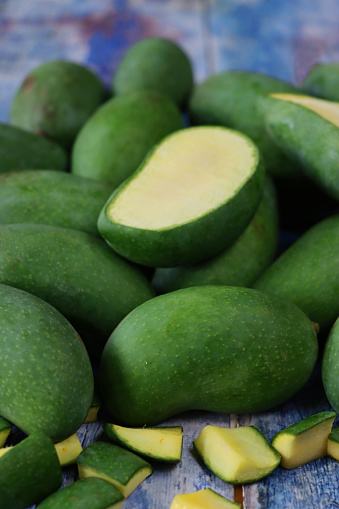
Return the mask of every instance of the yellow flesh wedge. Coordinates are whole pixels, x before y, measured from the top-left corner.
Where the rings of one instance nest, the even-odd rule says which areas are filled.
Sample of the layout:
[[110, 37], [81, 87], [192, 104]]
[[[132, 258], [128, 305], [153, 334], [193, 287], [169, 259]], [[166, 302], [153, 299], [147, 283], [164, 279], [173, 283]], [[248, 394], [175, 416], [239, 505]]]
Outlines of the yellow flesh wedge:
[[276, 450], [281, 454], [281, 467], [288, 469], [292, 469], [305, 464], [322, 457], [327, 454], [327, 448], [328, 436], [331, 430], [333, 420], [327, 420], [297, 435], [281, 432], [273, 439], [272, 444]]
[[12, 428], [7, 428], [9, 429], [5, 429], [0, 432], [0, 447], [3, 447], [10, 433], [11, 429]]
[[274, 93], [276, 94], [269, 94], [274, 98], [279, 99], [295, 103], [305, 107], [306, 108], [313, 111], [339, 128], [339, 103], [335, 102], [311, 97], [311, 96], [296, 95], [292, 94]]
[[70, 464], [75, 463], [77, 458], [82, 451], [82, 447], [78, 437], [76, 433], [66, 439], [60, 442], [54, 444], [59, 460], [61, 466], [65, 466]]
[[251, 482], [254, 480], [262, 478], [273, 470], [279, 463], [275, 452], [259, 431], [252, 427], [226, 428], [222, 428], [214, 426], [207, 426], [202, 431], [194, 443], [206, 464], [216, 475], [228, 482], [241, 483]]
[[127, 428], [116, 425], [114, 425], [114, 431], [119, 440], [128, 447], [132, 448], [146, 455], [156, 458], [162, 458], [170, 460], [180, 460], [182, 448], [182, 436], [183, 434], [181, 430], [160, 429], [134, 428]]
[[113, 478], [104, 474], [78, 464], [79, 478], [81, 479], [85, 477], [97, 477], [109, 482], [117, 488], [122, 494], [126, 498], [137, 488], [142, 481], [152, 473], [149, 468], [143, 468], [136, 472], [130, 479], [126, 485], [123, 485]]
[[240, 508], [240, 505], [228, 500], [215, 492], [208, 488], [206, 489], [200, 490], [193, 493], [181, 494], [176, 495], [173, 499], [170, 509], [233, 509]]
[[328, 440], [327, 449], [327, 454], [338, 461], [339, 461], [339, 443], [330, 439]]
[[257, 165], [257, 155], [253, 147], [243, 135], [224, 128], [214, 127], [196, 127], [181, 130], [168, 137], [157, 147], [146, 162], [142, 171], [135, 176], [119, 194], [108, 210], [108, 214], [113, 221], [131, 227], [153, 230], [161, 229], [189, 222], [216, 208], [233, 196], [236, 192], [250, 177]]

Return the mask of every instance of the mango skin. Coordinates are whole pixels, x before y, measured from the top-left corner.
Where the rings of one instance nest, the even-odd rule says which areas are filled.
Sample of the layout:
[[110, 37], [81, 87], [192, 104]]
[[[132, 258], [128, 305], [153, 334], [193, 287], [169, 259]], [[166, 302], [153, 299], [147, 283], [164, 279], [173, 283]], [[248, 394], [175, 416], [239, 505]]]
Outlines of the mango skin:
[[110, 249], [104, 240], [80, 231], [48, 225], [32, 224], [14, 224], [12, 225], [0, 225], [0, 282], [25, 290], [47, 301], [67, 317], [79, 332], [79, 324], [94, 331], [96, 344], [102, 346], [118, 323], [135, 307], [154, 296], [154, 291], [149, 282], [139, 269], [120, 257]]
[[33, 505], [39, 502], [47, 496], [57, 490], [62, 485], [62, 472], [54, 446], [50, 438], [44, 432], [37, 431], [32, 434], [10, 449], [0, 460], [1, 489], [0, 492], [0, 507], [8, 509], [24, 509]]
[[72, 150], [71, 163], [71, 172], [77, 175], [105, 182], [113, 190], [135, 171], [150, 149], [164, 137], [174, 131], [183, 128], [184, 124], [179, 110], [171, 99], [164, 95], [155, 91], [137, 91], [121, 96], [113, 97], [100, 107], [85, 124], [78, 134]]
[[252, 220], [246, 228], [230, 247], [221, 253], [203, 262], [188, 266], [169, 268], [157, 268], [153, 276], [152, 283], [158, 294], [193, 286], [217, 284], [222, 284], [234, 286], [251, 286], [257, 280], [260, 275], [272, 262], [278, 245], [278, 212], [274, 186], [272, 181], [268, 178], [265, 184], [262, 198]]
[[325, 63], [318, 63], [312, 66], [302, 83], [301, 87], [307, 94], [316, 96], [325, 99], [339, 102], [339, 62], [327, 62]]
[[67, 173], [53, 170], [26, 170], [0, 175], [0, 224], [9, 224], [25, 223], [36, 224], [46, 224], [79, 230], [98, 236], [97, 219], [102, 207], [110, 195], [110, 190], [102, 183]]
[[51, 139], [55, 141], [67, 150], [71, 147], [76, 136], [81, 127], [100, 105], [104, 99], [104, 90], [103, 85], [97, 76], [89, 69], [78, 63], [62, 60], [52, 60], [44, 63], [35, 68], [27, 75], [14, 96], [11, 107], [10, 118], [11, 124]]
[[77, 333], [66, 319], [52, 306], [31, 294], [9, 286], [0, 284], [0, 347], [1, 351], [0, 364], [0, 387], [1, 393], [0, 414], [27, 434], [37, 431], [45, 432], [53, 441], [60, 441], [75, 433], [85, 419], [91, 403], [94, 385], [91, 364], [86, 350]]
[[339, 377], [339, 319], [337, 319], [331, 329], [324, 346], [321, 369], [322, 379], [325, 392], [328, 400], [335, 411], [335, 412], [339, 413], [339, 387], [338, 383]]
[[271, 138], [289, 158], [297, 163], [305, 177], [311, 180], [333, 198], [339, 201], [339, 167], [338, 163], [339, 151], [339, 128], [315, 112], [296, 103], [267, 96], [260, 99], [259, 103], [263, 113], [267, 133]]
[[179, 107], [184, 105], [191, 92], [193, 85], [193, 72], [190, 61], [187, 55], [181, 47], [173, 41], [164, 38], [156, 37], [149, 37], [137, 43], [128, 50], [119, 64], [112, 81], [112, 89], [114, 94], [118, 95], [128, 93], [137, 90], [156, 90], [169, 96]]
[[317, 323], [320, 327], [320, 332], [328, 332], [339, 314], [339, 307], [337, 299], [339, 288], [338, 262], [339, 256], [339, 215], [335, 215], [317, 223], [300, 237], [286, 250], [274, 262], [259, 278], [252, 287], [289, 300], [302, 309], [312, 321]]
[[0, 123], [0, 174], [14, 171], [30, 169], [52, 169], [60, 171], [64, 171], [67, 169], [68, 159], [66, 151], [55, 142], [42, 137], [38, 135], [8, 124]]
[[107, 342], [103, 352], [99, 369], [99, 383], [101, 400], [116, 422], [129, 426], [152, 425], [183, 411], [196, 409], [230, 413], [250, 413], [269, 409], [287, 400], [303, 386], [312, 373], [318, 355], [318, 346], [314, 326], [301, 310], [289, 302], [256, 290], [231, 286], [202, 286], [184, 289], [159, 296], [136, 308], [116, 329]]
[[297, 164], [288, 159], [283, 152], [275, 143], [266, 132], [264, 117], [258, 103], [260, 97], [271, 92], [284, 92], [299, 93], [297, 89], [290, 84], [267, 75], [248, 71], [240, 71], [230, 70], [213, 75], [195, 86], [189, 100], [189, 115], [193, 124], [204, 125], [221, 125], [239, 130], [251, 138], [256, 144], [262, 154], [266, 169], [271, 176], [281, 179], [300, 179], [300, 170]]

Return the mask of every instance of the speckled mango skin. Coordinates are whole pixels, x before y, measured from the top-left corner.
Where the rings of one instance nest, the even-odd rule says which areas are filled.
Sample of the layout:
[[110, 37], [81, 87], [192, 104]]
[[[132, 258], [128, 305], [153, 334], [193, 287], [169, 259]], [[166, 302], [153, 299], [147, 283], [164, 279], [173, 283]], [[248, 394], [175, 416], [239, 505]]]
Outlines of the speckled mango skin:
[[103, 206], [112, 192], [103, 183], [64, 172], [49, 170], [26, 170], [19, 172], [12, 172], [0, 176], [0, 223], [5, 224], [27, 223], [36, 224], [46, 224], [68, 228], [72, 228], [99, 236], [97, 228], [97, 218]]
[[315, 112], [298, 104], [285, 100], [275, 99], [268, 96], [261, 99], [260, 106], [262, 110], [267, 131], [271, 138], [290, 159], [298, 163], [303, 173], [331, 196], [339, 201], [339, 128]]
[[228, 249], [204, 262], [188, 266], [169, 268], [160, 268], [156, 269], [151, 283], [159, 294], [192, 286], [219, 284], [238, 286], [251, 286], [260, 275], [272, 262], [277, 248], [278, 240], [278, 209], [274, 186], [269, 177], [265, 184], [262, 198], [252, 220], [243, 232]]
[[0, 414], [28, 434], [40, 430], [49, 435], [53, 441], [60, 441], [75, 433], [86, 417], [91, 402], [93, 391], [93, 375], [90, 361], [86, 349], [71, 325], [56, 309], [40, 299], [24, 291], [0, 284], [0, 389], [1, 393]]
[[53, 444], [50, 438], [44, 432], [37, 431], [13, 447], [0, 460], [1, 489], [0, 492], [0, 507], [5, 509], [23, 509], [37, 503], [60, 487], [62, 482], [62, 473], [58, 458]]
[[71, 161], [71, 170], [74, 174], [104, 182], [109, 186], [112, 191], [134, 172], [152, 147], [164, 137], [173, 132], [184, 127], [183, 121], [179, 110], [173, 101], [166, 96], [155, 91], [135, 91], [122, 96], [113, 97], [98, 109], [84, 125], [77, 136], [73, 147]]
[[264, 74], [245, 71], [229, 70], [209, 77], [194, 87], [189, 102], [189, 112], [192, 123], [200, 125], [221, 125], [236, 129], [252, 138], [261, 151], [268, 173], [274, 177], [285, 178], [292, 178], [299, 177], [300, 171], [297, 166], [289, 161], [279, 147], [274, 143], [266, 132], [264, 118], [258, 106], [258, 99], [261, 95], [272, 92], [284, 92], [299, 93], [296, 88], [285, 82]]
[[82, 126], [104, 100], [104, 90], [103, 85], [97, 76], [86, 67], [77, 63], [63, 60], [51, 60], [38, 66], [27, 75], [14, 96], [11, 107], [10, 118], [11, 124], [54, 140], [66, 149], [70, 148], [78, 132]]
[[29, 169], [52, 169], [60, 171], [64, 171], [67, 169], [68, 159], [65, 151], [58, 144], [51, 140], [46, 139], [36, 134], [24, 130], [8, 124], [0, 123], [0, 174], [15, 171]]
[[323, 384], [326, 395], [331, 405], [336, 412], [339, 413], [339, 382], [338, 384], [339, 376], [339, 319], [337, 319], [331, 329], [325, 344], [323, 354], [321, 371]]
[[316, 335], [313, 325], [304, 313], [291, 303], [252, 289], [228, 286], [202, 286], [184, 289], [159, 296], [138, 307], [119, 325], [106, 344], [101, 360], [99, 375], [102, 402], [116, 421], [129, 426], [152, 425], [183, 411], [197, 409], [229, 413], [250, 413], [269, 409], [285, 401], [301, 388], [310, 376], [317, 358], [318, 348]]
[[98, 218], [98, 229], [102, 236], [113, 249], [122, 256], [135, 263], [152, 267], [173, 267], [187, 264], [198, 263], [222, 251], [232, 244], [248, 225], [258, 206], [262, 196], [265, 179], [265, 170], [257, 148], [248, 138], [244, 136], [253, 151], [253, 166], [251, 174], [238, 190], [223, 202], [192, 220], [180, 224], [174, 224], [170, 227], [154, 229], [145, 229], [127, 226], [112, 220], [109, 215], [109, 211], [121, 192], [125, 192], [130, 182], [147, 168], [147, 164], [152, 158], [152, 154], [156, 152], [157, 146], [151, 151], [135, 173], [115, 190], [104, 206]]
[[261, 276], [254, 284], [255, 288], [268, 292], [289, 300], [298, 306], [308, 315], [310, 319], [318, 324], [322, 333], [330, 329], [339, 314], [338, 296], [339, 292], [339, 275], [338, 271], [339, 249], [339, 215], [335, 215], [316, 224], [305, 233], [286, 250]]
[[77, 464], [87, 469], [93, 470], [99, 478], [102, 474], [112, 479], [125, 486], [137, 472], [143, 469], [148, 469], [150, 475], [154, 469], [147, 461], [136, 454], [124, 448], [110, 442], [96, 441], [84, 448], [77, 459]]
[[92, 478], [88, 477], [76, 481], [51, 495], [38, 506], [42, 509], [107, 509], [120, 508], [124, 497], [113, 485], [108, 482], [98, 478]]
[[25, 290], [47, 301], [65, 315], [78, 330], [78, 324], [89, 324], [96, 332], [96, 340], [98, 344], [103, 344], [117, 325], [132, 309], [154, 296], [154, 291], [147, 279], [139, 270], [113, 252], [104, 240], [80, 231], [47, 225], [14, 224], [12, 225], [0, 225], [0, 282]]

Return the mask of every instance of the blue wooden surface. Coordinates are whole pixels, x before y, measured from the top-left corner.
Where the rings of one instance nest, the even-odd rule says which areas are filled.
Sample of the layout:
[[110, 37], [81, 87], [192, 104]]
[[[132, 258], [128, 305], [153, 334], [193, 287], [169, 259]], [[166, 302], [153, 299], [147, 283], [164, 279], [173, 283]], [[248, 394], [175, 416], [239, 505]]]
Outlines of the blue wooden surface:
[[[335, 0], [227, 0], [37, 0], [0, 0], [0, 121], [7, 121], [12, 98], [22, 79], [32, 68], [49, 59], [62, 58], [84, 63], [97, 72], [108, 87], [119, 61], [127, 48], [145, 37], [159, 35], [171, 38], [181, 44], [191, 59], [197, 83], [209, 75], [227, 69], [243, 69], [264, 72], [296, 84], [303, 79], [311, 65], [320, 61], [339, 61], [339, 3]], [[209, 486], [233, 500], [234, 488], [222, 482], [197, 460], [192, 451], [192, 441], [207, 423], [226, 426], [238, 424], [254, 424], [270, 439], [282, 428], [317, 411], [326, 410], [329, 406], [322, 390], [318, 372], [302, 393], [275, 411], [249, 416], [236, 416], [196, 413], [174, 418], [168, 423], [184, 425], [183, 461], [177, 466], [161, 466], [124, 502], [124, 509], [167, 509], [176, 493], [190, 491]], [[245, 507], [249, 509], [307, 509], [315, 508], [326, 509], [339, 507], [339, 464], [329, 457], [288, 472], [280, 468], [263, 481], [241, 488]], [[84, 446], [102, 434], [102, 426], [98, 423], [81, 427], [79, 433]], [[64, 483], [72, 482], [75, 470], [69, 467], [65, 470]]]

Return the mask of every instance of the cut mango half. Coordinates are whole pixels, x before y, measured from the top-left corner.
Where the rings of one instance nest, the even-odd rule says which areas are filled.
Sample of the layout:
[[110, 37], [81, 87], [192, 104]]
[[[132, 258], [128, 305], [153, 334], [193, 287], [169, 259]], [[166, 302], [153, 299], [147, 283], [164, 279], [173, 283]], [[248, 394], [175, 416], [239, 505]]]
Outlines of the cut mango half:
[[214, 426], [206, 426], [201, 432], [194, 442], [194, 446], [206, 465], [219, 477], [226, 482], [234, 484], [251, 483], [259, 480], [270, 474], [280, 464], [280, 456], [277, 452], [270, 444], [266, 438], [256, 427], [252, 426], [233, 428], [225, 428]]
[[328, 411], [325, 411], [311, 416], [296, 423], [278, 432], [272, 440], [272, 446], [278, 451], [281, 456], [281, 466], [287, 469], [292, 469], [305, 464], [322, 457], [327, 454], [327, 445], [328, 439], [336, 413]]
[[215, 126], [184, 128], [167, 137], [151, 151], [136, 172], [113, 193], [100, 214], [98, 225], [100, 233], [117, 252], [135, 262], [155, 266], [171, 266], [206, 258], [230, 245], [248, 224], [257, 207], [263, 191], [264, 173], [257, 148], [251, 140], [241, 133], [227, 128]]
[[178, 462], [181, 460], [183, 439], [183, 431], [182, 426], [145, 428], [128, 428], [106, 422], [104, 429], [108, 436], [112, 441], [146, 457], [155, 459], [159, 461], [172, 462]]
[[273, 93], [269, 95], [274, 98], [294, 103], [313, 111], [339, 128], [339, 103], [336, 102], [305, 95], [298, 95], [286, 93]]
[[135, 454], [117, 445], [106, 442], [97, 441], [86, 447], [78, 457], [77, 462], [80, 479], [87, 477], [97, 477], [111, 483], [122, 493], [125, 498], [129, 496], [143, 480], [153, 472], [152, 466], [147, 462]]
[[337, 427], [332, 430], [328, 437], [327, 450], [327, 455], [328, 455], [339, 461], [339, 427]]
[[169, 509], [237, 509], [241, 509], [241, 505], [229, 500], [215, 492], [213, 489], [207, 488], [191, 493], [183, 494], [179, 494], [174, 497], [171, 505]]

